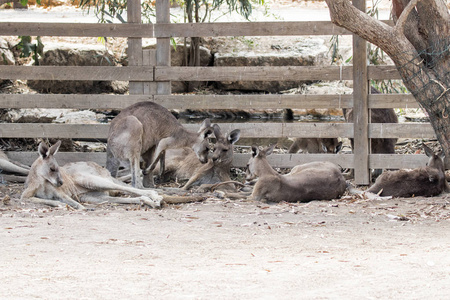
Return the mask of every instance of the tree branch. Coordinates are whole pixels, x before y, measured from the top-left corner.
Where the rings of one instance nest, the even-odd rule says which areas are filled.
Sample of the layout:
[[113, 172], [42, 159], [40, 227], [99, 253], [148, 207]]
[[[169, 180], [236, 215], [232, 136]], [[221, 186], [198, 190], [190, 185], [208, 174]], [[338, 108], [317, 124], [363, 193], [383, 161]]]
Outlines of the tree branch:
[[402, 33], [403, 35], [405, 24], [409, 15], [411, 12], [417, 5], [420, 0], [412, 0], [412, 1], [408, 3], [408, 4], [404, 9], [399, 17], [395, 26], [395, 30]]

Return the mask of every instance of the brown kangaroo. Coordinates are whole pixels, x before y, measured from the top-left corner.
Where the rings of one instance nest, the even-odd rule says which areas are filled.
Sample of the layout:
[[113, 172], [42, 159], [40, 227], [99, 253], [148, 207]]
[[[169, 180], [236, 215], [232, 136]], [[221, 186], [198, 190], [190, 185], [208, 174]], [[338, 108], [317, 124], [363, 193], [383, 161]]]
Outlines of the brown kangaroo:
[[193, 186], [200, 185], [209, 185], [232, 180], [230, 179], [230, 170], [233, 158], [233, 145], [240, 139], [240, 130], [236, 129], [232, 131], [224, 136], [221, 132], [219, 125], [215, 124], [213, 126], [216, 141], [214, 144], [213, 152], [207, 163], [203, 164], [198, 160], [194, 152], [191, 148], [173, 149], [166, 150], [166, 161], [165, 176], [174, 177], [179, 180], [189, 180], [182, 189], [188, 189]]
[[[58, 151], [61, 141], [59, 141], [49, 148], [46, 144], [40, 143], [38, 151], [39, 156], [32, 165], [25, 184], [26, 187], [21, 196], [21, 200], [27, 201], [27, 200], [52, 206], [58, 206], [62, 202], [81, 210], [85, 207], [79, 202], [98, 203], [107, 202], [127, 204], [138, 204], [143, 203], [153, 207], [159, 207], [162, 197], [156, 192], [152, 190], [144, 190], [131, 187], [120, 182], [112, 177], [108, 171], [97, 164], [93, 162], [84, 162], [68, 163], [60, 168], [54, 156]], [[111, 197], [105, 193], [113, 190], [121, 191], [141, 196], [136, 198], [129, 198]]]
[[[382, 139], [371, 139], [371, 153], [376, 154], [395, 154], [395, 145], [397, 141], [397, 138], [388, 138]], [[384, 109], [370, 109], [370, 115], [371, 123], [398, 123], [398, 118], [394, 110], [390, 108]], [[343, 108], [343, 113], [347, 123], [353, 123], [353, 109], [347, 109]], [[376, 170], [375, 169], [373, 174], [376, 178], [383, 170], [380, 169]], [[371, 87], [371, 94], [379, 94], [379, 91], [373, 87]], [[354, 140], [350, 138], [352, 150], [354, 148]]]
[[[188, 189], [194, 185], [210, 185], [222, 182], [226, 182], [231, 180], [230, 171], [232, 165], [234, 149], [234, 144], [240, 139], [240, 130], [236, 129], [228, 133], [224, 137], [222, 134], [219, 125], [214, 124], [214, 134], [216, 138], [212, 155], [206, 164], [202, 165], [198, 165], [193, 174], [189, 178], [189, 180], [182, 189]], [[230, 184], [222, 187], [223, 188], [228, 189], [232, 188]]]
[[288, 150], [288, 153], [296, 153], [300, 150], [307, 153], [337, 153], [341, 150], [342, 146], [342, 142], [339, 142], [337, 138], [295, 138], [293, 143]]
[[366, 191], [377, 194], [380, 193], [380, 196], [406, 197], [419, 196], [429, 197], [438, 195], [445, 191], [449, 193], [449, 187], [445, 177], [444, 160], [443, 162], [444, 154], [442, 150], [439, 154], [432, 153], [434, 152], [424, 144], [424, 150], [429, 159], [426, 167], [417, 168], [412, 170], [407, 170], [387, 171], [381, 174], [377, 179], [374, 185]]
[[260, 200], [264, 199], [268, 201], [275, 202], [285, 201], [288, 202], [306, 202], [314, 200], [329, 200], [339, 198], [346, 190], [346, 182], [339, 169], [336, 165], [330, 162], [313, 162], [297, 166], [292, 169], [290, 173], [283, 175], [278, 174], [270, 165], [267, 160], [267, 156], [273, 152], [274, 144], [261, 150], [257, 146], [252, 146], [252, 156], [249, 161], [247, 168], [247, 180], [251, 180], [258, 176], [259, 178], [254, 187], [252, 197], [256, 200]]
[[[161, 173], [163, 173], [165, 160], [164, 156], [167, 149], [189, 147], [193, 149], [199, 160], [206, 164], [207, 160], [207, 138], [213, 131], [209, 119], [205, 119], [197, 133], [187, 131], [169, 111], [162, 106], [152, 102], [139, 102], [124, 109], [115, 117], [111, 123], [108, 137], [107, 152], [107, 168], [113, 177], [117, 177], [117, 171], [120, 163], [129, 164], [132, 177], [132, 186], [139, 188], [148, 187], [154, 187], [153, 177], [152, 172], [158, 161], [160, 162]], [[144, 177], [142, 181], [140, 175], [140, 161], [142, 157], [144, 164]]]

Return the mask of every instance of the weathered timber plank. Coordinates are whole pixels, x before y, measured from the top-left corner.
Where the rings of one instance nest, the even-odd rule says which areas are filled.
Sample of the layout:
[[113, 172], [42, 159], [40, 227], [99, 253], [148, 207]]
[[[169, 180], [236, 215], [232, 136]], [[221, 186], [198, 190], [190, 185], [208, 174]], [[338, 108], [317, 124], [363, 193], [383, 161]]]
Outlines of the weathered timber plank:
[[346, 35], [350, 34], [347, 30], [333, 24], [329, 21], [307, 21], [303, 22], [219, 22], [215, 23], [165, 24], [157, 24], [155, 27], [155, 37], [175, 37], [218, 36], [280, 36], [313, 35]]
[[[262, 95], [148, 95], [109, 95], [103, 94], [99, 95], [65, 94], [0, 94], [0, 108], [63, 108], [86, 109], [122, 109], [139, 101], [153, 101], [160, 104], [169, 109], [246, 109], [250, 108], [255, 109], [281, 109], [285, 108], [300, 109], [327, 108], [349, 108], [353, 106], [353, 95], [303, 95], [299, 94], [291, 95], [270, 94]], [[369, 108], [419, 108], [418, 104], [411, 94], [369, 94]]]
[[368, 79], [379, 80], [380, 80], [401, 79], [400, 75], [395, 66], [391, 65], [385, 66], [376, 66], [370, 65], [372, 66], [368, 66]]
[[[157, 37], [156, 56], [156, 66], [165, 66], [167, 67], [171, 65], [170, 37]], [[170, 5], [169, 1], [163, 0], [156, 0], [156, 20], [157, 24], [164, 23], [170, 23]], [[157, 82], [156, 90], [159, 95], [171, 95], [171, 84], [169, 80], [165, 82]]]
[[185, 110], [186, 109], [239, 109], [243, 110], [250, 109], [280, 109], [289, 108], [296, 109], [333, 108], [345, 108], [352, 107], [352, 95], [279, 95], [275, 94], [259, 95], [144, 95], [109, 95], [103, 94], [99, 95], [69, 94], [0, 94], [0, 108], [62, 108], [85, 109], [122, 109], [137, 102], [144, 101], [153, 101], [169, 109]]
[[[228, 132], [234, 129], [240, 129], [242, 138], [246, 137], [257, 138], [303, 137], [352, 137], [353, 133], [353, 124], [345, 123], [248, 123], [220, 123], [220, 126], [224, 132]], [[0, 138], [40, 138], [44, 137], [55, 138], [103, 139], [106, 139], [108, 131], [108, 124], [70, 124], [26, 123], [2, 123], [0, 126]], [[187, 129], [193, 131], [197, 131], [200, 124], [183, 124]]]
[[[341, 154], [278, 154], [274, 154], [267, 157], [270, 165], [274, 167], [283, 168], [291, 168], [297, 165], [315, 161], [330, 161], [343, 168], [353, 168], [353, 160], [354, 154], [348, 154], [345, 155]], [[233, 159], [233, 166], [238, 167], [246, 167], [249, 159], [251, 155], [249, 154], [235, 153]]]
[[[274, 154], [268, 157], [270, 164], [275, 167], [286, 168], [291, 168], [297, 165], [313, 161], [330, 161], [344, 168], [353, 168], [353, 154], [349, 154], [343, 155], [339, 154], [335, 155], [331, 154]], [[102, 152], [58, 152], [56, 158], [59, 164], [63, 165], [70, 162], [85, 161], [93, 161], [103, 166], [106, 164], [106, 153]], [[37, 152], [7, 152], [8, 157], [13, 160], [20, 162], [27, 165], [31, 165], [38, 156]], [[236, 153], [234, 154], [233, 165], [235, 167], [246, 167], [251, 154]]]
[[[129, 66], [143, 66], [143, 59], [142, 38], [128, 37], [127, 41], [128, 45], [127, 53]], [[131, 24], [141, 24], [141, 9], [140, 0], [127, 0], [127, 22]], [[129, 81], [129, 94], [144, 94], [144, 82], [139, 82]]]
[[369, 108], [420, 108], [420, 106], [413, 96], [410, 94], [369, 94]]
[[154, 37], [154, 24], [124, 24], [120, 23], [116, 24], [80, 23], [45, 23], [23, 22], [0, 22], [0, 36], [64, 36], [87, 37], [131, 37], [140, 38], [138, 37], [150, 38]]
[[153, 101], [153, 95], [128, 95], [88, 94], [90, 95], [82, 94], [0, 94], [0, 108], [57, 108], [80, 109], [122, 109], [137, 102], [146, 101]]
[[[299, 164], [315, 161], [329, 161], [334, 163], [343, 168], [353, 168], [353, 154], [339, 154], [335, 155], [331, 154], [274, 154], [268, 157], [269, 162], [273, 167], [286, 168], [291, 168]], [[411, 155], [389, 154], [370, 154], [370, 160], [369, 167], [373, 169], [381, 168], [396, 169], [415, 168], [424, 166], [429, 159], [424, 155]], [[57, 160], [60, 165], [70, 162], [83, 161], [93, 161], [105, 167], [106, 159], [106, 153], [102, 152], [58, 152]], [[38, 156], [37, 152], [12, 152], [7, 152], [8, 157], [13, 160], [17, 161], [30, 166]], [[246, 167], [251, 154], [239, 153], [234, 153], [233, 167]]]
[[94, 81], [103, 80], [138, 81], [153, 81], [153, 67], [138, 66], [116, 67], [102, 66], [104, 67], [88, 66], [6, 66], [0, 65], [0, 79], [23, 80], [96, 80]]
[[428, 157], [426, 155], [416, 154], [403, 155], [395, 154], [370, 154], [370, 160], [369, 167], [373, 169], [379, 169], [383, 168], [388, 169], [408, 169], [421, 167], [425, 166], [428, 161]]
[[156, 67], [155, 72], [155, 80], [158, 81], [245, 81], [263, 81], [306, 80], [352, 80], [352, 66], [347, 66], [343, 67], [335, 66], [318, 67], [314, 66], [285, 66], [281, 67], [273, 66], [267, 66], [261, 67], [256, 67]]
[[60, 124], [38, 123], [2, 123], [0, 126], [0, 138], [51, 138], [75, 138], [98, 139], [106, 139], [108, 131], [108, 125], [104, 124]]
[[435, 138], [435, 134], [433, 129], [429, 123], [401, 123], [397, 124], [391, 123], [370, 123], [369, 126], [369, 138], [397, 138], [395, 137], [404, 138]]
[[291, 95], [268, 94], [266, 95], [155, 95], [155, 101], [167, 108], [190, 109], [241, 109], [245, 110], [249, 109], [282, 109], [286, 108], [299, 109], [330, 108], [345, 108], [352, 107], [353, 103], [353, 99], [352, 95], [299, 95], [301, 94]]
[[13, 22], [0, 22], [0, 35], [5, 36], [18, 36], [22, 35], [37, 36], [69, 36], [96, 37], [101, 36], [108, 37], [161, 38], [180, 37], [203, 36], [273, 36], [318, 35], [346, 35], [350, 34], [348, 31], [331, 23], [330, 21], [308, 21], [304, 22], [237, 22], [207, 23], [147, 24], [135, 24], [129, 23], [125, 24], [69, 23], [51, 23]]

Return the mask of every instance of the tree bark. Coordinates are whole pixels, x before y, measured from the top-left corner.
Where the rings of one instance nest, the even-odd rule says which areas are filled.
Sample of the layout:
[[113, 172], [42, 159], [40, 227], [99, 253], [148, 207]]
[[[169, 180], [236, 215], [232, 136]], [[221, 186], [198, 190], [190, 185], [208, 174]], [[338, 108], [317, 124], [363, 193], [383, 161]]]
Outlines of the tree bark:
[[347, 0], [326, 0], [329, 8], [332, 22], [344, 28], [378, 46], [391, 57], [398, 70], [405, 85], [429, 116], [431, 124], [446, 155], [447, 168], [450, 164], [450, 35], [449, 31], [450, 21], [449, 12], [443, 0], [393, 0], [392, 16], [396, 25], [392, 27], [373, 18], [357, 9]]

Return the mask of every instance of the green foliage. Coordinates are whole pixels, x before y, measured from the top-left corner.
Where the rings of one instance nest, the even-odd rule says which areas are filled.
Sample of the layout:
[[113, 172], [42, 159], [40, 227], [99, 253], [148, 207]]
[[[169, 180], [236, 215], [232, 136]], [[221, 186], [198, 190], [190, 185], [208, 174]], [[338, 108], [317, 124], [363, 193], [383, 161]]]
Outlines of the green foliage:
[[39, 65], [39, 56], [42, 57], [43, 55], [44, 44], [42, 42], [40, 37], [39, 36], [36, 38], [36, 42], [33, 42], [31, 36], [19, 36], [20, 42], [16, 45], [19, 50], [21, 50], [20, 58], [21, 57], [28, 57], [32, 56], [35, 62], [35, 65]]

